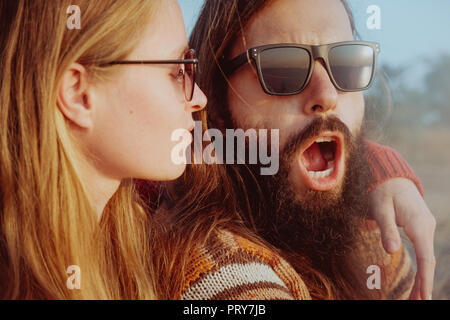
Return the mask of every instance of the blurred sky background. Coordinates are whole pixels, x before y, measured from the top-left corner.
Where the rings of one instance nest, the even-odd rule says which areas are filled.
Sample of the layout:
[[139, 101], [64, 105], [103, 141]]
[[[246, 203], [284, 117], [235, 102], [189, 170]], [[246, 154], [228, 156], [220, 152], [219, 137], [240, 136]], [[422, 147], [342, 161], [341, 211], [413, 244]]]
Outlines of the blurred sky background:
[[[450, 0], [348, 0], [354, 14], [358, 30], [364, 40], [380, 42], [382, 51], [380, 57], [380, 64], [386, 63], [392, 66], [401, 65], [410, 67], [403, 76], [409, 78], [408, 85], [415, 88], [422, 84], [423, 76], [426, 71], [425, 64], [442, 53], [450, 53]], [[189, 34], [194, 25], [204, 0], [178, 0], [182, 9], [188, 34]], [[381, 10], [381, 30], [368, 30], [366, 22], [370, 15], [366, 12], [369, 5], [378, 5]]]

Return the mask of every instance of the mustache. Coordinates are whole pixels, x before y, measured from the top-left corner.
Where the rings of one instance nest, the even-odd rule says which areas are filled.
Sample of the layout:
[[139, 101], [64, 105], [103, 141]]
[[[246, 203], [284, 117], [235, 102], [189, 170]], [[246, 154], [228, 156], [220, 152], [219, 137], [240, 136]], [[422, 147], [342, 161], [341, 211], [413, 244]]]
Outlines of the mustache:
[[334, 131], [339, 132], [343, 135], [345, 144], [348, 145], [349, 142], [352, 141], [353, 136], [349, 129], [340, 119], [335, 116], [330, 116], [326, 118], [320, 117], [316, 118], [307, 126], [299, 132], [291, 134], [287, 141], [286, 145], [284, 147], [281, 151], [281, 154], [283, 154], [283, 158], [290, 158], [301, 145], [304, 141], [313, 137], [318, 136], [321, 132], [328, 131]]

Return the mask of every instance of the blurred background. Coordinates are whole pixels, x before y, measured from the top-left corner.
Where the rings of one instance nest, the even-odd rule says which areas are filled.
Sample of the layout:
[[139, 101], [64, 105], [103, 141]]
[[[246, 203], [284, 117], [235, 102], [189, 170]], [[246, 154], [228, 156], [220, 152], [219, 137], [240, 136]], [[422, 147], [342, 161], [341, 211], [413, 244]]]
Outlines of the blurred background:
[[[374, 85], [366, 94], [366, 117], [368, 121], [370, 138], [383, 144], [391, 146], [405, 158], [422, 180], [425, 192], [425, 199], [437, 222], [435, 238], [435, 253], [437, 262], [434, 286], [433, 299], [450, 299], [450, 220], [450, 35], [450, 1], [446, 0], [349, 0], [359, 33], [363, 40], [376, 41], [381, 45], [379, 67], [380, 75]], [[192, 29], [204, 0], [179, 0], [185, 20], [188, 36]], [[374, 24], [374, 11], [368, 12], [368, 8], [375, 5], [379, 8], [379, 25]], [[412, 255], [414, 250], [409, 246]]]

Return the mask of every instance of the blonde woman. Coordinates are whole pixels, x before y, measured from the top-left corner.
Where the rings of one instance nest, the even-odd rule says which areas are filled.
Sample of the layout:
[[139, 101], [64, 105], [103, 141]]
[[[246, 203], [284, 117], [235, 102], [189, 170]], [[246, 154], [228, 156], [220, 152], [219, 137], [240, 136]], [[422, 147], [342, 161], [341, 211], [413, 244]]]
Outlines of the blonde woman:
[[[193, 129], [192, 113], [206, 106], [206, 97], [193, 81], [194, 52], [188, 51], [186, 35], [180, 9], [176, 0], [93, 1], [79, 0], [80, 29], [67, 29], [68, 9], [72, 1], [24, 0], [11, 1], [0, 0], [1, 37], [0, 155], [0, 298], [79, 299], [142, 299], [155, 298], [154, 287], [155, 274], [151, 265], [151, 221], [136, 199], [131, 178], [162, 180], [176, 179], [184, 170], [184, 165], [175, 165], [171, 160], [171, 132], [177, 128]], [[79, 290], [67, 286], [69, 266], [77, 266], [81, 276], [81, 286]]]

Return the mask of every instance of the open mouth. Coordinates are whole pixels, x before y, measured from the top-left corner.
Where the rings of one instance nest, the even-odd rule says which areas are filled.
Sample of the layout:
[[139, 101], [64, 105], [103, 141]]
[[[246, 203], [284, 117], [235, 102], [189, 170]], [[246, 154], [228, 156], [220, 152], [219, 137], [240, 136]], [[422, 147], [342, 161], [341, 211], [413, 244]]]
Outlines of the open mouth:
[[339, 183], [343, 176], [343, 160], [342, 162], [343, 136], [339, 133], [333, 132], [327, 132], [306, 141], [303, 148], [301, 150], [299, 160], [300, 171], [307, 186], [312, 189], [320, 191], [325, 191], [334, 187]]

